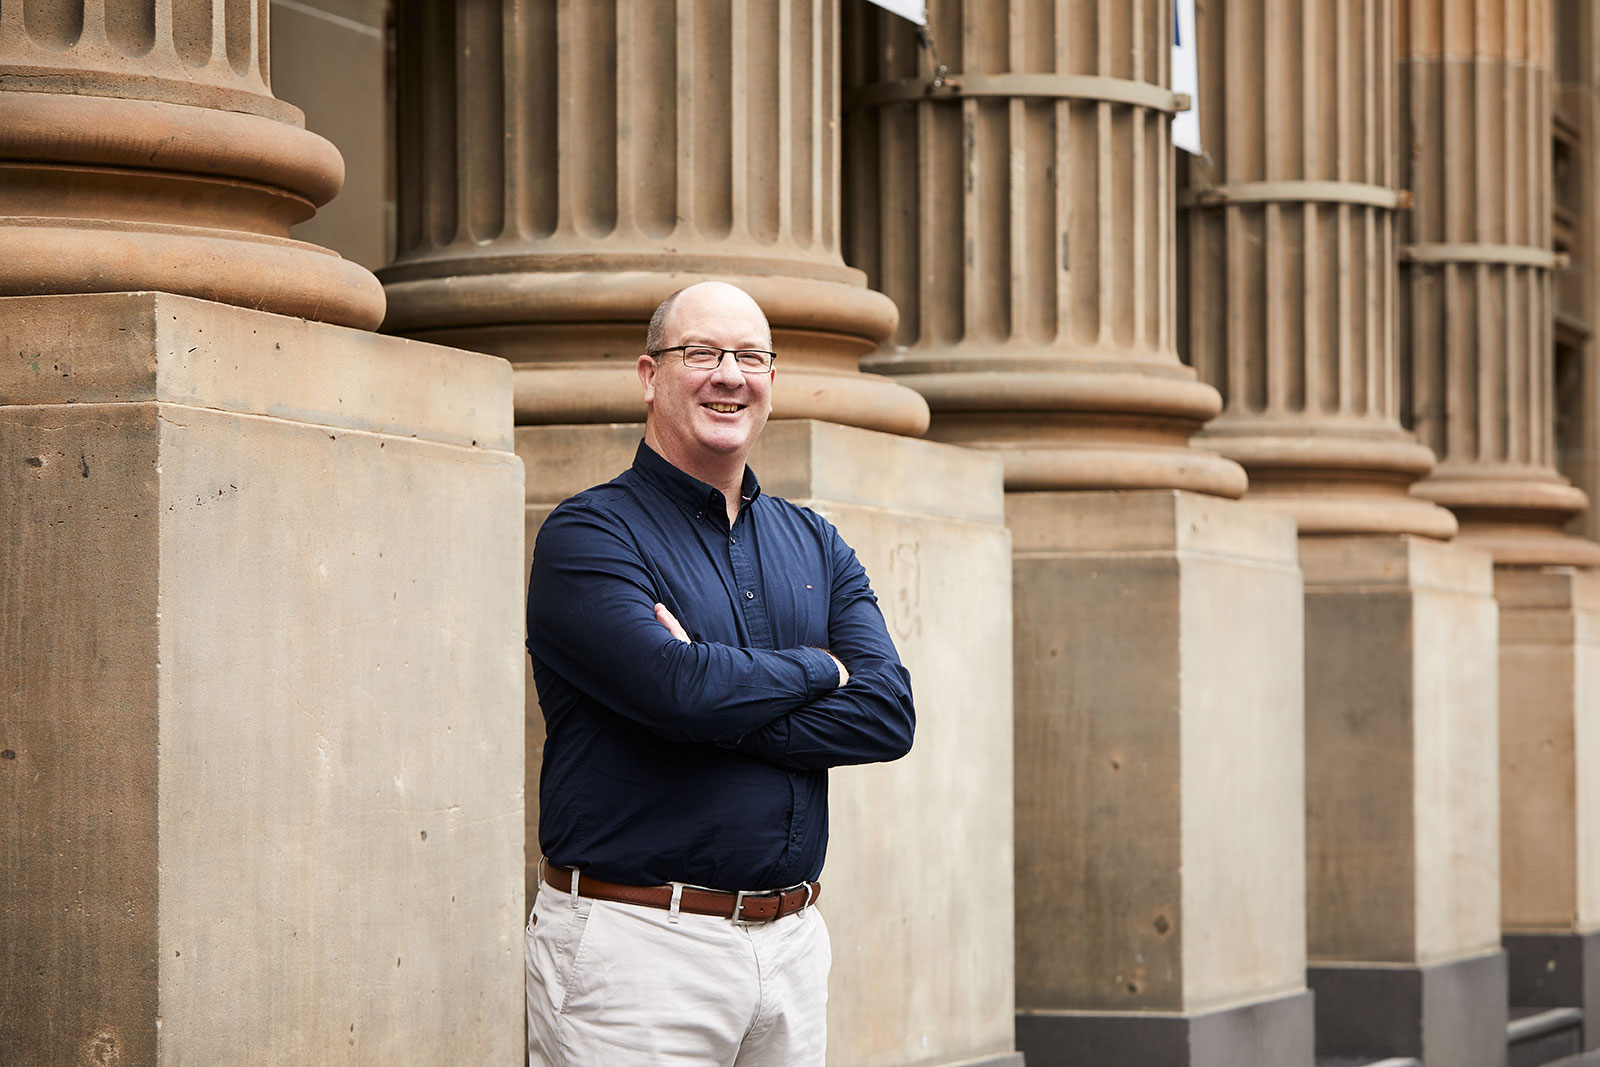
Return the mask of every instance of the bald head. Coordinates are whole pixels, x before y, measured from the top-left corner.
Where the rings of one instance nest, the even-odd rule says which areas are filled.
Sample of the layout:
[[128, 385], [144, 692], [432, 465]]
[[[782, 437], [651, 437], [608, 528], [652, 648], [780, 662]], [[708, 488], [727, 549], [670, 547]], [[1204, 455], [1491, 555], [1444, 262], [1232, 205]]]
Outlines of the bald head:
[[764, 314], [753, 298], [741, 288], [722, 281], [704, 281], [688, 286], [673, 293], [663, 300], [652, 315], [647, 332], [645, 352], [654, 352], [677, 343], [678, 323], [685, 314], [693, 315], [702, 311], [753, 314], [759, 318], [765, 330], [764, 348], [771, 349], [771, 333]]

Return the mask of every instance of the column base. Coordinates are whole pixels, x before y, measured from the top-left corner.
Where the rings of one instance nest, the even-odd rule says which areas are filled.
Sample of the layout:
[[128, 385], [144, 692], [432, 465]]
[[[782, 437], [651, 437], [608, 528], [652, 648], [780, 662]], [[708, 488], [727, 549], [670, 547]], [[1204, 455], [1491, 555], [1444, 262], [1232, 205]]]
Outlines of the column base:
[[1508, 933], [1503, 937], [1511, 1003], [1519, 1007], [1575, 1007], [1583, 1012], [1583, 1050], [1600, 1049], [1600, 930], [1591, 933], [1533, 934]]
[[1502, 1067], [1505, 1063], [1507, 1011], [1507, 956], [1503, 951], [1495, 951], [1432, 965], [1361, 963], [1309, 966], [1306, 981], [1316, 998], [1315, 1028], [1317, 1054], [1325, 1056], [1419, 1057], [1431, 1067]]
[[1067, 1067], [1084, 1064], [1160, 1064], [1166, 1067], [1285, 1067], [1312, 1064], [1312, 994], [1300, 991], [1283, 996], [1213, 1011], [1194, 1013], [1117, 1012], [1020, 1012], [1016, 1021], [1017, 1044], [1029, 1067]]

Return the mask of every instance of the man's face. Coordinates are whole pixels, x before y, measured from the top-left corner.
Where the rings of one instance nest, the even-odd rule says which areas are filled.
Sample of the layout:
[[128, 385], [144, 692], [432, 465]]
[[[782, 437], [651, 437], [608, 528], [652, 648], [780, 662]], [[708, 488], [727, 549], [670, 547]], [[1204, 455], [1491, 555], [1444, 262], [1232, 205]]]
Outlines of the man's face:
[[[727, 355], [715, 370], [686, 368], [678, 351], [657, 357], [641, 356], [639, 370], [649, 414], [649, 424], [665, 458], [692, 473], [701, 465], [746, 459], [770, 414], [773, 373], [745, 375]], [[749, 296], [733, 286], [712, 283], [691, 288], [680, 296], [670, 311], [666, 346], [700, 344], [725, 349], [770, 349], [770, 332], [764, 315]]]

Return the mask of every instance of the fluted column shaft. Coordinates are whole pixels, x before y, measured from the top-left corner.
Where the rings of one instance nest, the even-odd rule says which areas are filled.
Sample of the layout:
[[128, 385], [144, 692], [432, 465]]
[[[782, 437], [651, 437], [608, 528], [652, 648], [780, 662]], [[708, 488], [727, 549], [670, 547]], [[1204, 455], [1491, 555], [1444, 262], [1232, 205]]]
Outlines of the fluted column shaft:
[[322, 248], [287, 238], [289, 229], [335, 195], [343, 181], [343, 163], [332, 144], [304, 130], [301, 112], [271, 96], [267, 56], [269, 0], [29, 0], [0, 6], [0, 188], [0, 295], [162, 290], [344, 325], [373, 328], [383, 316], [383, 294], [370, 273]]
[[1450, 537], [1457, 526], [1450, 512], [1409, 495], [1408, 487], [1432, 468], [1433, 455], [1402, 428], [1395, 330], [1394, 220], [1403, 198], [1396, 186], [1394, 135], [1394, 10], [1389, 0], [1364, 5], [1246, 2], [1202, 9], [1197, 17], [1203, 157], [1190, 160], [1188, 185], [1182, 196], [1187, 253], [1180, 268], [1180, 346], [1202, 377], [1224, 393], [1225, 411], [1206, 428], [1205, 442], [1249, 471], [1251, 500], [1289, 509], [1303, 534], [1388, 532]]
[[392, 302], [387, 330], [499, 354], [519, 365], [518, 418], [523, 423], [627, 422], [643, 415], [632, 368], [651, 310], [668, 293], [705, 276], [732, 279], [755, 295], [773, 323], [779, 357], [775, 416], [820, 418], [914, 435], [926, 428], [926, 406], [914, 393], [889, 381], [859, 374], [858, 360], [892, 332], [896, 309], [841, 258], [838, 239], [837, 0], [625, 2], [510, 5], [473, 0], [453, 5], [416, 2], [399, 4], [399, 228], [397, 262], [382, 273]]
[[1499, 563], [1600, 563], [1600, 545], [1563, 534], [1559, 527], [1586, 506], [1586, 496], [1556, 472], [1553, 435], [1551, 189], [1550, 153], [1552, 20], [1549, 0], [1509, 0], [1491, 11], [1445, 0], [1400, 0], [1399, 30], [1402, 181], [1414, 191], [1415, 208], [1404, 216], [1401, 232], [1401, 344], [1409, 360], [1412, 420], [1419, 438], [1439, 456], [1439, 467], [1415, 491], [1456, 511], [1465, 539], [1490, 549]]
[[971, 0], [931, 5], [928, 24], [938, 55], [931, 55], [902, 21], [862, 9], [846, 33], [846, 176], [847, 254], [902, 310], [896, 342], [866, 363], [913, 386], [930, 400], [935, 438], [1002, 451], [1011, 489], [1182, 488], [1238, 497], [1245, 481], [1237, 465], [1188, 446], [1188, 438], [1220, 407], [1217, 395], [1178, 360], [1174, 343], [1174, 235], [1169, 114], [1179, 103], [1168, 88], [1172, 10], [1156, 0], [1111, 4], [1083, 0], [986, 4]]

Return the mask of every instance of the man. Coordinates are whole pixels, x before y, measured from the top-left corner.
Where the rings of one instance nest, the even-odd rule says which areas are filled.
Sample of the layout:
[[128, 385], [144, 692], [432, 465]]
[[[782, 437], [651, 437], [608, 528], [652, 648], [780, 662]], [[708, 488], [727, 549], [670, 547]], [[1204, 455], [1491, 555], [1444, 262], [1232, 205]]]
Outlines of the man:
[[735, 286], [707, 281], [677, 292], [656, 309], [638, 365], [647, 411], [645, 434], [631, 470], [560, 505], [545, 522], [536, 540], [528, 604], [528, 645], [547, 733], [540, 787], [542, 881], [527, 929], [529, 1064], [797, 1067], [823, 1063], [829, 943], [816, 902], [827, 837], [827, 767], [895, 759], [908, 752], [915, 723], [910, 688], [864, 572], [833, 526], [812, 512], [763, 494], [745, 462], [769, 415], [774, 368], [770, 328], [755, 301]]

